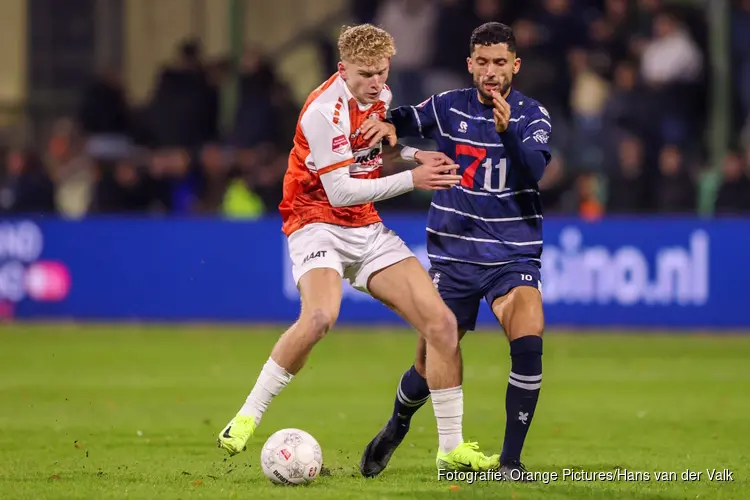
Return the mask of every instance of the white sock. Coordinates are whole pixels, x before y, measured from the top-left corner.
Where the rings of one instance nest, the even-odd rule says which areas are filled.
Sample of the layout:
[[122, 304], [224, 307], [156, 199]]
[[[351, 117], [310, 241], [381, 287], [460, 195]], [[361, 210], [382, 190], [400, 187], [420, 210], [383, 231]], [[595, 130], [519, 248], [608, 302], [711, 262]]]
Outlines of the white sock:
[[260, 423], [262, 416], [268, 407], [273, 398], [278, 395], [281, 391], [291, 380], [293, 376], [275, 362], [270, 357], [265, 364], [258, 378], [254, 387], [248, 396], [245, 403], [239, 411], [239, 414], [246, 416], [251, 416], [255, 418], [256, 425]]
[[436, 390], [431, 390], [431, 397], [437, 424], [439, 439], [439, 447], [441, 452], [447, 453], [453, 450], [463, 441], [462, 432], [463, 398], [462, 386], [452, 388]]

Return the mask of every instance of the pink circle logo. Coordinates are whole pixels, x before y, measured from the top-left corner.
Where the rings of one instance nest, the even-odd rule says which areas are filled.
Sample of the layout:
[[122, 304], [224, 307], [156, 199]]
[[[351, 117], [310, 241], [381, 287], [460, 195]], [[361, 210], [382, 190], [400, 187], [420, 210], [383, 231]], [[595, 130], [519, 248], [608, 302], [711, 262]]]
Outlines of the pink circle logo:
[[28, 267], [25, 278], [25, 283], [28, 295], [32, 300], [52, 302], [63, 300], [68, 296], [71, 285], [71, 281], [69, 272], [66, 266], [60, 262], [50, 261], [41, 261], [33, 264]]

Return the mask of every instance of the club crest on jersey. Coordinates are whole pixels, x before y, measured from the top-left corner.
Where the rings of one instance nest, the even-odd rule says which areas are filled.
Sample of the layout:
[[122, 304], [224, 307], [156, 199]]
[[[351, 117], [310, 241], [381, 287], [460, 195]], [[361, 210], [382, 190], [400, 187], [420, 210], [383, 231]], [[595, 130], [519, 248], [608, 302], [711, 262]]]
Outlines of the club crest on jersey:
[[340, 135], [333, 138], [332, 143], [332, 151], [338, 154], [345, 154], [348, 144], [347, 139], [345, 135]]
[[533, 137], [536, 142], [543, 144], [547, 144], [549, 140], [549, 135], [547, 131], [542, 129], [539, 129], [533, 133]]
[[462, 133], [466, 133], [468, 128], [468, 126], [466, 122], [465, 121], [461, 121], [459, 125], [459, 132]]

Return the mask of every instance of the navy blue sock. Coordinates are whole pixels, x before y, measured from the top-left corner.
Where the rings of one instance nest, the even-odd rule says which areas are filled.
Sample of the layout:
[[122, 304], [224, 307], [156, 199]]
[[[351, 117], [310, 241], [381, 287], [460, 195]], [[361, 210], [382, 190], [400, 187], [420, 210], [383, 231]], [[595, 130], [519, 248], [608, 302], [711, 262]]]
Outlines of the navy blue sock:
[[515, 339], [510, 343], [511, 369], [506, 395], [506, 428], [501, 460], [502, 465], [520, 460], [525, 439], [533, 418], [540, 391], [542, 376], [542, 338], [538, 336], [525, 336]]
[[405, 434], [408, 430], [412, 416], [427, 402], [430, 396], [430, 391], [427, 382], [424, 377], [417, 372], [414, 365], [409, 370], [404, 373], [399, 384], [395, 400], [393, 413], [390, 422], [398, 426], [398, 430]]

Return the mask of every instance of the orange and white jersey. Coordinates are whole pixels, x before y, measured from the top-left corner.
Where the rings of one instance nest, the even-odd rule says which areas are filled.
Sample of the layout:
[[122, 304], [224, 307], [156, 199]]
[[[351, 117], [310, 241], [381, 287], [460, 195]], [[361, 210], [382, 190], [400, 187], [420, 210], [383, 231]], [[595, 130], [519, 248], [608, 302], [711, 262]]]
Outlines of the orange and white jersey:
[[357, 102], [337, 72], [310, 94], [303, 107], [297, 124], [293, 148], [290, 153], [283, 188], [283, 199], [279, 206], [283, 221], [282, 230], [287, 236], [310, 223], [325, 223], [349, 227], [361, 227], [381, 221], [373, 203], [342, 207], [331, 206], [319, 176], [336, 169], [348, 167], [350, 176], [358, 178], [376, 178], [380, 176], [382, 164], [382, 145], [370, 148], [360, 134], [360, 127], [366, 119], [373, 117], [384, 120], [392, 98], [391, 93], [386, 85], [376, 103], [364, 106]]

